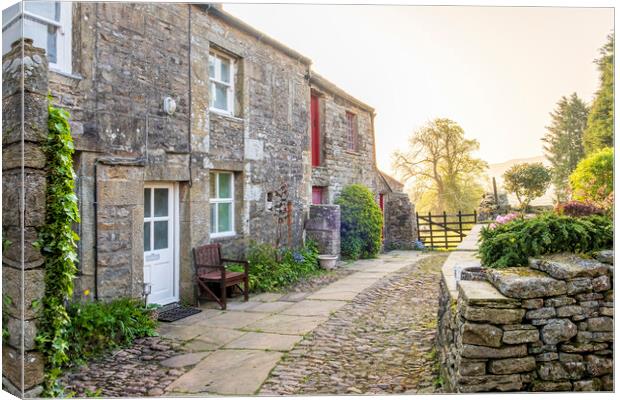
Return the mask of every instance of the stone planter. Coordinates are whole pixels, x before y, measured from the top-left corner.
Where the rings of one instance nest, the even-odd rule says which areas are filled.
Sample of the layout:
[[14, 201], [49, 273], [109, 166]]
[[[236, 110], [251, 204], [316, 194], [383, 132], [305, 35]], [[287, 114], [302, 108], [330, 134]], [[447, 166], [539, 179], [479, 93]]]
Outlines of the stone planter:
[[321, 268], [328, 270], [335, 269], [338, 256], [332, 255], [319, 255], [318, 257]]

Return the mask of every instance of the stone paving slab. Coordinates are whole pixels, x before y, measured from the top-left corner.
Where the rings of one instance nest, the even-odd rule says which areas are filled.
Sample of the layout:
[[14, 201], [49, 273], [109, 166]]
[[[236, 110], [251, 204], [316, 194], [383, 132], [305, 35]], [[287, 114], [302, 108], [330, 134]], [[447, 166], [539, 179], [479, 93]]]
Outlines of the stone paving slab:
[[211, 350], [215, 350], [236, 339], [242, 336], [244, 332], [238, 330], [213, 327], [202, 331], [201, 335], [197, 337], [191, 342], [184, 346], [190, 348], [196, 351]]
[[282, 301], [293, 302], [298, 302], [303, 300], [311, 294], [312, 293], [306, 292], [293, 292], [285, 295], [278, 300]]
[[193, 339], [204, 333], [205, 329], [202, 325], [192, 325], [188, 326], [182, 325], [162, 324], [158, 330], [159, 334], [163, 337], [178, 340], [185, 341]]
[[238, 301], [232, 302], [228, 302], [227, 306], [227, 310], [230, 311], [244, 311], [260, 305], [264, 303], [262, 302], [251, 300], [246, 302]]
[[259, 389], [271, 370], [281, 358], [283, 353], [272, 351], [250, 350], [217, 350], [204, 359], [191, 370], [169, 385], [166, 391], [185, 393], [196, 393], [207, 392], [211, 394], [232, 395], [252, 395]]
[[293, 335], [302, 335], [308, 333], [321, 323], [325, 321], [327, 317], [307, 316], [300, 316], [280, 315], [276, 314], [246, 326], [246, 329], [274, 333]]
[[201, 323], [211, 327], [218, 327], [232, 329], [239, 329], [268, 316], [270, 314], [264, 313], [250, 313], [238, 311], [228, 311]]
[[272, 302], [264, 302], [260, 304], [246, 310], [246, 311], [251, 312], [274, 313], [276, 313], [286, 309], [295, 303], [290, 302], [278, 301], [274, 301]]
[[335, 311], [347, 304], [347, 301], [315, 300], [311, 300], [307, 299], [297, 303], [293, 306], [283, 311], [281, 314], [286, 315], [309, 316], [328, 316]]
[[174, 356], [163, 361], [160, 364], [166, 367], [175, 368], [180, 368], [196, 364], [211, 353], [209, 352], [196, 352], [192, 353], [188, 353]]
[[206, 320], [223, 313], [221, 309], [212, 309], [201, 307], [202, 312], [190, 316], [170, 323], [168, 324], [174, 325], [178, 325], [189, 326]]
[[353, 292], [337, 290], [325, 290], [323, 289], [316, 292], [312, 295], [307, 297], [310, 300], [336, 300], [347, 301], [351, 300], [357, 296], [360, 292]]
[[293, 335], [284, 335], [269, 333], [253, 332], [249, 332], [239, 338], [227, 344], [224, 348], [233, 349], [247, 349], [266, 350], [289, 351], [304, 337]]
[[263, 293], [253, 296], [250, 297], [250, 300], [260, 302], [270, 302], [279, 300], [283, 295], [282, 293], [275, 293], [265, 292], [267, 293]]

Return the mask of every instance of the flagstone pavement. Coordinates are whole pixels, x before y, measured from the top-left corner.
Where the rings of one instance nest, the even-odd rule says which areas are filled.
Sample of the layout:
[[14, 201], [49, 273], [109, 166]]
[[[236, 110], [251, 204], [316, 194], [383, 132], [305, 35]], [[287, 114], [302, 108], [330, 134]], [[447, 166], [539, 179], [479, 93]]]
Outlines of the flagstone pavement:
[[226, 311], [208, 308], [193, 316], [171, 323], [162, 325], [159, 330], [162, 337], [183, 341], [186, 349], [193, 352], [178, 356], [167, 362], [176, 362], [176, 367], [194, 366], [166, 388], [167, 395], [205, 395], [209, 394], [232, 395], [249, 395], [257, 393], [270, 372], [287, 353], [308, 334], [329, 319], [331, 315], [346, 305], [362, 292], [386, 276], [413, 264], [421, 258], [421, 252], [394, 251], [371, 260], [361, 260], [344, 267], [356, 272], [312, 293], [265, 293], [251, 297], [249, 302], [231, 301]]
[[226, 311], [216, 309], [213, 302], [205, 303], [200, 313], [172, 323], [162, 323], [158, 329], [160, 336], [137, 339], [130, 347], [108, 353], [100, 358], [66, 372], [61, 379], [66, 391], [80, 397], [98, 394], [105, 397], [148, 396], [179, 396], [316, 394], [405, 393], [433, 391], [434, 363], [432, 352], [434, 342], [439, 272], [445, 255], [430, 255], [412, 251], [392, 251], [371, 260], [362, 260], [340, 267], [349, 270], [338, 273], [339, 279], [318, 289], [311, 285], [307, 292], [267, 293], [251, 296], [248, 302], [231, 298]]

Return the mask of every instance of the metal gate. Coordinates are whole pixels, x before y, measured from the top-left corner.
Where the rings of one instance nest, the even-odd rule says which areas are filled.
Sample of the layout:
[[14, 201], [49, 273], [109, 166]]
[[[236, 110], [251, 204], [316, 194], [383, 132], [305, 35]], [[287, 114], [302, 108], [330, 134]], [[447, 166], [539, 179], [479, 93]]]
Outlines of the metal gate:
[[424, 243], [425, 246], [432, 249], [436, 249], [440, 248], [450, 250], [456, 248], [477, 221], [477, 215], [475, 209], [472, 214], [464, 214], [460, 211], [456, 214], [448, 214], [444, 212], [440, 215], [432, 215], [430, 212], [426, 215], [421, 215], [416, 212], [416, 216], [418, 231], [418, 240]]

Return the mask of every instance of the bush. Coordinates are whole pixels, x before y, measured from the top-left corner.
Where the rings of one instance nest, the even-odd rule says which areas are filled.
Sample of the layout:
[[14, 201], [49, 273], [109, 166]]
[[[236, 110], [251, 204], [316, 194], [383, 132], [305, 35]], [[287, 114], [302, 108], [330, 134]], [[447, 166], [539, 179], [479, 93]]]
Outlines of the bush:
[[580, 217], [592, 215], [601, 215], [606, 214], [604, 210], [590, 203], [583, 202], [577, 201], [570, 201], [565, 203], [559, 203], [555, 208], [555, 212], [559, 215], [564, 215], [574, 217]]
[[611, 147], [602, 149], [596, 152], [579, 162], [574, 172], [570, 175], [569, 179], [572, 191], [572, 198], [575, 200], [592, 202], [601, 206], [613, 191], [614, 150]]
[[362, 185], [355, 184], [344, 188], [340, 195], [335, 201], [341, 208], [341, 253], [343, 257], [348, 259], [369, 258], [375, 257], [379, 252], [381, 245], [381, 232], [383, 224], [383, 218], [381, 210], [375, 201], [372, 193], [369, 189]]
[[613, 222], [609, 217], [596, 215], [579, 218], [570, 217], [547, 213], [531, 219], [518, 219], [494, 228], [483, 228], [479, 241], [480, 245], [478, 251], [483, 265], [492, 268], [497, 268], [527, 265], [528, 257], [567, 251], [583, 253], [609, 248], [613, 245]]
[[[302, 249], [298, 250], [284, 249], [276, 250], [272, 245], [266, 244], [251, 243], [248, 253], [249, 273], [249, 280], [250, 290], [255, 291], [270, 291], [293, 284], [303, 278], [314, 274], [319, 271], [318, 262], [318, 250], [314, 242], [308, 241]], [[242, 270], [242, 266], [236, 266], [229, 268], [232, 270]]]
[[67, 310], [71, 321], [68, 331], [68, 345], [67, 354], [70, 360], [74, 363], [99, 355], [106, 350], [131, 344], [134, 339], [145, 336], [154, 336], [157, 323], [152, 315], [152, 308], [144, 306], [138, 299], [118, 299], [110, 302], [78, 302], [70, 304]]
[[514, 165], [503, 174], [505, 190], [515, 194], [519, 202], [519, 207], [522, 212], [526, 211], [531, 201], [543, 195], [547, 189], [551, 180], [551, 171], [541, 163], [523, 163]]

